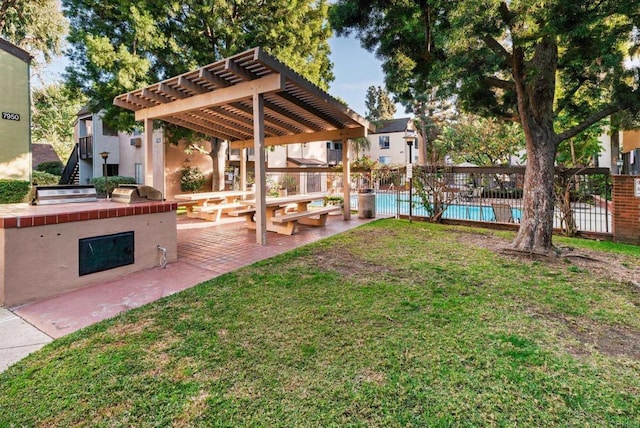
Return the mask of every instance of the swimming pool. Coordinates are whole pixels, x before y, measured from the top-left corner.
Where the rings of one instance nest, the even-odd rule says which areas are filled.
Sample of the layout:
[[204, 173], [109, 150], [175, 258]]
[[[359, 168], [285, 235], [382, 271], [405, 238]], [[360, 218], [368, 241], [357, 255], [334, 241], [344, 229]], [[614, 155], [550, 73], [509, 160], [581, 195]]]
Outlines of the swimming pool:
[[[443, 218], [450, 219], [456, 219], [478, 221], [496, 221], [493, 211], [492, 206], [479, 205], [453, 204], [448, 206], [443, 215]], [[396, 193], [376, 193], [376, 212], [377, 216], [386, 215], [409, 215], [409, 196], [408, 192], [400, 192]], [[421, 204], [421, 199], [413, 194], [413, 204], [412, 215], [419, 217], [429, 217], [427, 210]], [[358, 195], [351, 195], [351, 208], [357, 211], [358, 205]], [[512, 213], [513, 217], [517, 222], [521, 217], [521, 210], [516, 208], [512, 208]]]

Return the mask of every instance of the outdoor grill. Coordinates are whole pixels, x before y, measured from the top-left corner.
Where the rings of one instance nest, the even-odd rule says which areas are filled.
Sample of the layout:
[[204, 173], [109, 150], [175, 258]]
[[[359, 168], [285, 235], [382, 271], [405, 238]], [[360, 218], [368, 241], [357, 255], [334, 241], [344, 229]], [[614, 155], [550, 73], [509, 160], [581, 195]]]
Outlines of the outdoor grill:
[[153, 201], [163, 201], [162, 193], [151, 186], [128, 184], [121, 184], [119, 187], [114, 189], [112, 193], [111, 200], [119, 203], [132, 204]]
[[53, 186], [37, 186], [35, 192], [35, 197], [31, 203], [35, 205], [46, 205], [80, 202], [94, 202], [97, 200], [97, 196], [95, 188], [93, 185], [55, 185]]

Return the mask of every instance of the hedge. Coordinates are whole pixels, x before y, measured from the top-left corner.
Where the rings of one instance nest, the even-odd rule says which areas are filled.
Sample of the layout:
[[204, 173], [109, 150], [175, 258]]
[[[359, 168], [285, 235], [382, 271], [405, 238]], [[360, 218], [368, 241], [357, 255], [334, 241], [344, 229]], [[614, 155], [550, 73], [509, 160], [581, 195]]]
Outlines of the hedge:
[[[109, 189], [109, 194], [111, 194], [114, 188], [118, 187], [121, 184], [136, 184], [135, 178], [131, 177], [119, 176], [109, 176], [107, 181]], [[96, 177], [91, 180], [91, 184], [95, 185], [96, 191], [99, 195], [104, 196], [105, 194], [105, 176], [101, 177]]]
[[39, 171], [32, 171], [32, 181], [34, 185], [39, 185], [41, 186], [46, 185], [59, 185], [60, 176], [52, 174], [47, 172]]
[[64, 166], [61, 161], [46, 161], [48, 162], [43, 162], [37, 165], [36, 170], [39, 171], [49, 173], [49, 174], [61, 176]]
[[28, 181], [4, 179], [0, 179], [0, 203], [6, 204], [23, 202], [29, 193], [31, 183]]

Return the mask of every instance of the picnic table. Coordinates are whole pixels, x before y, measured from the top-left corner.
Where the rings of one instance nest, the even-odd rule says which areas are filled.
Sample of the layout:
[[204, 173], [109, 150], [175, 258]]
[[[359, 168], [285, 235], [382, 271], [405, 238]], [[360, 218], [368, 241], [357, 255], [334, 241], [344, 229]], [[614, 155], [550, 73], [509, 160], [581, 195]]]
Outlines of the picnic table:
[[[340, 207], [334, 206], [313, 208], [309, 209], [309, 204], [315, 201], [324, 200], [325, 194], [304, 194], [284, 197], [266, 197], [266, 218], [267, 230], [278, 233], [288, 235], [292, 235], [295, 231], [297, 224], [301, 224], [319, 227], [326, 225], [327, 215], [330, 213], [340, 211]], [[255, 215], [258, 202], [254, 199], [238, 201], [245, 208], [229, 212], [229, 215], [244, 216], [246, 221], [247, 227], [251, 229], [256, 229]]]
[[219, 221], [222, 213], [244, 207], [239, 202], [244, 198], [253, 196], [253, 192], [247, 191], [236, 190], [232, 191], [206, 192], [187, 194], [178, 194], [173, 197], [178, 201], [178, 206], [184, 206], [187, 210], [187, 217], [203, 219], [216, 222]]

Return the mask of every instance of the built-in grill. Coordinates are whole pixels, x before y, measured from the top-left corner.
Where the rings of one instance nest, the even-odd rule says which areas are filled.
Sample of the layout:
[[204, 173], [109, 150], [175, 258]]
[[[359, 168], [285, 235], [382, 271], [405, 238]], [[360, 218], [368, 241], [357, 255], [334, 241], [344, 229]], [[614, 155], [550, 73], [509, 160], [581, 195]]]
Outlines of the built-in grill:
[[46, 205], [80, 202], [93, 202], [97, 201], [97, 195], [95, 187], [92, 185], [56, 185], [54, 186], [37, 186], [35, 192], [35, 197], [32, 202], [34, 205]]
[[119, 187], [114, 189], [112, 193], [111, 200], [114, 202], [130, 204], [153, 201], [163, 201], [162, 193], [151, 186], [128, 184], [121, 184]]

